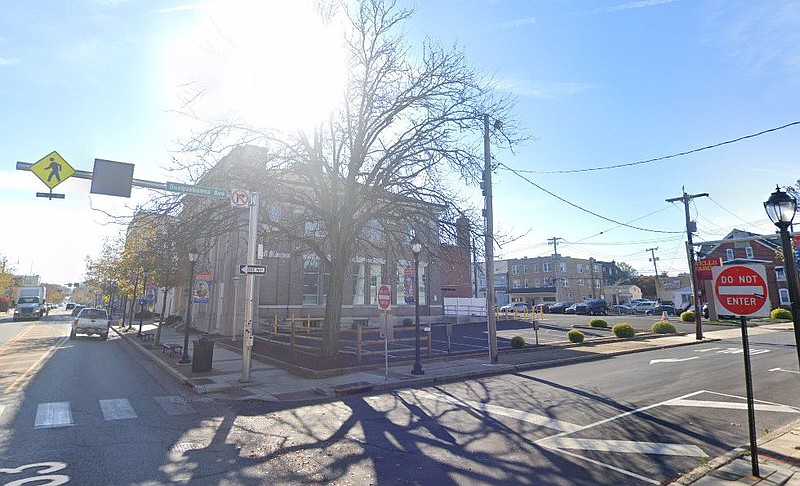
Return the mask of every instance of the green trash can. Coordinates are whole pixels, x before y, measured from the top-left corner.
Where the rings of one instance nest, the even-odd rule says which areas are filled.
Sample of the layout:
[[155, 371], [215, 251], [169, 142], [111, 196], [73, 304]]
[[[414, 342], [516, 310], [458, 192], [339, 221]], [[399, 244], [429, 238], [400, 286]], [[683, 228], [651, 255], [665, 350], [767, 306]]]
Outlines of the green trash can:
[[212, 369], [214, 342], [206, 337], [202, 337], [198, 340], [195, 340], [194, 343], [192, 359], [192, 372], [210, 372]]

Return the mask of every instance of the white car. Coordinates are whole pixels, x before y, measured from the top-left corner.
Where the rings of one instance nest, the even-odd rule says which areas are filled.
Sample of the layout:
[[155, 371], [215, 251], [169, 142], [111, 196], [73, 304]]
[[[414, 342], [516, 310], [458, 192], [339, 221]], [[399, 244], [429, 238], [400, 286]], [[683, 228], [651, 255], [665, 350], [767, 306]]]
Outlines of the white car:
[[82, 308], [73, 322], [70, 334], [70, 339], [74, 339], [77, 334], [98, 335], [102, 340], [107, 340], [110, 326], [110, 321], [105, 310], [93, 308]]
[[528, 313], [530, 312], [530, 307], [526, 303], [520, 302], [511, 303], [500, 307], [500, 312], [515, 312], [513, 311]]

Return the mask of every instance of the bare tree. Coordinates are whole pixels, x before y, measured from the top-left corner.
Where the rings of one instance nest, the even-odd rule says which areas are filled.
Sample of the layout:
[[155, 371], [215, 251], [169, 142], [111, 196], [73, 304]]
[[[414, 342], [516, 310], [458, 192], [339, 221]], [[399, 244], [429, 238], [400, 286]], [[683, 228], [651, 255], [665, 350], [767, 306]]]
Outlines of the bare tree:
[[[461, 215], [474, 214], [452, 181], [475, 186], [482, 179], [483, 165], [482, 129], [484, 113], [504, 122], [492, 135], [495, 147], [510, 147], [522, 140], [511, 112], [515, 100], [496, 94], [492, 80], [481, 76], [470, 67], [458, 47], [445, 47], [427, 39], [416, 54], [404, 41], [400, 28], [413, 12], [381, 0], [363, 0], [350, 10], [321, 8], [323, 13], [342, 12], [347, 16], [349, 31], [344, 40], [348, 54], [348, 83], [340, 109], [312, 132], [286, 133], [228, 122], [217, 124], [193, 137], [185, 146], [185, 152], [196, 156], [183, 167], [207, 180], [222, 177], [230, 183], [239, 173], [247, 177], [236, 182], [268, 196], [271, 202], [291, 209], [277, 221], [268, 221], [272, 230], [264, 238], [294, 242], [296, 249], [313, 254], [329, 274], [323, 336], [323, 356], [336, 356], [345, 283], [350, 281], [348, 270], [354, 254], [359, 248], [371, 247], [389, 257], [408, 256], [408, 234], [414, 231], [430, 251], [437, 252], [442, 233], [452, 232], [453, 224], [438, 225], [439, 220], [452, 223]], [[243, 228], [243, 217], [221, 207], [200, 206], [189, 211], [186, 201], [174, 202], [171, 210], [180, 209], [185, 225], [200, 224], [193, 232], [204, 236]], [[228, 151], [243, 144], [260, 146], [259, 156], [233, 171], [215, 173], [216, 168], [199, 172], [197, 162]], [[365, 237], [371, 230], [381, 232], [380, 239]]]

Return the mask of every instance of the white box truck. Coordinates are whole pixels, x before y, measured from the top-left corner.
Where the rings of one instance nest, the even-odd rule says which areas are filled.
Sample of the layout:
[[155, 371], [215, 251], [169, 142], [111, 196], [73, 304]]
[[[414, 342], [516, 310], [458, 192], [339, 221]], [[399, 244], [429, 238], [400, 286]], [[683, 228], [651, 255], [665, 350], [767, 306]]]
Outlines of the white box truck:
[[26, 319], [40, 319], [49, 313], [46, 304], [46, 287], [42, 285], [34, 286], [20, 287], [17, 294], [16, 305], [14, 309], [13, 320], [16, 321]]

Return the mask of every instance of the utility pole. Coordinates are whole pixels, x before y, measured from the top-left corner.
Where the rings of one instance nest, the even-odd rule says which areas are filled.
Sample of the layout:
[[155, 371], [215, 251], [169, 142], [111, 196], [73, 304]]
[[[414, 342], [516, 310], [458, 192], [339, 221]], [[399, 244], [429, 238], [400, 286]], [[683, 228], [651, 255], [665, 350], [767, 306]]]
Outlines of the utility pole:
[[555, 296], [556, 302], [560, 302], [559, 295], [559, 290], [560, 278], [558, 277], [560, 270], [560, 257], [557, 251], [557, 244], [559, 240], [563, 240], [563, 238], [558, 237], [554, 237], [547, 240], [549, 244], [553, 245], [554, 249], [553, 255], [554, 265], [554, 278]]
[[[486, 290], [487, 320], [489, 352], [490, 363], [494, 364], [498, 362], [496, 327], [494, 280], [493, 219], [492, 194], [492, 174], [490, 144], [489, 124], [490, 118], [488, 114], [484, 114], [484, 159], [485, 164], [483, 176], [483, 191], [485, 198], [484, 218], [485, 222], [485, 238], [486, 272], [487, 283]], [[499, 129], [502, 125], [500, 121], [495, 121], [495, 128]]]
[[649, 248], [644, 251], [649, 252], [651, 253], [651, 257], [649, 261], [653, 262], [655, 274], [656, 278], [658, 278], [657, 262], [659, 258], [655, 256], [654, 251], [658, 251], [658, 247], [654, 247], [656, 248]]
[[687, 237], [687, 255], [691, 279], [691, 283], [694, 305], [696, 329], [696, 339], [701, 340], [703, 339], [699, 293], [696, 271], [694, 261], [694, 248], [692, 240], [692, 234], [696, 227], [690, 219], [689, 208], [689, 202], [694, 199], [700, 197], [708, 197], [709, 193], [702, 193], [691, 195], [687, 194], [684, 187], [681, 188], [683, 193], [681, 197], [667, 199], [666, 202], [673, 202], [682, 201], [684, 205]]

